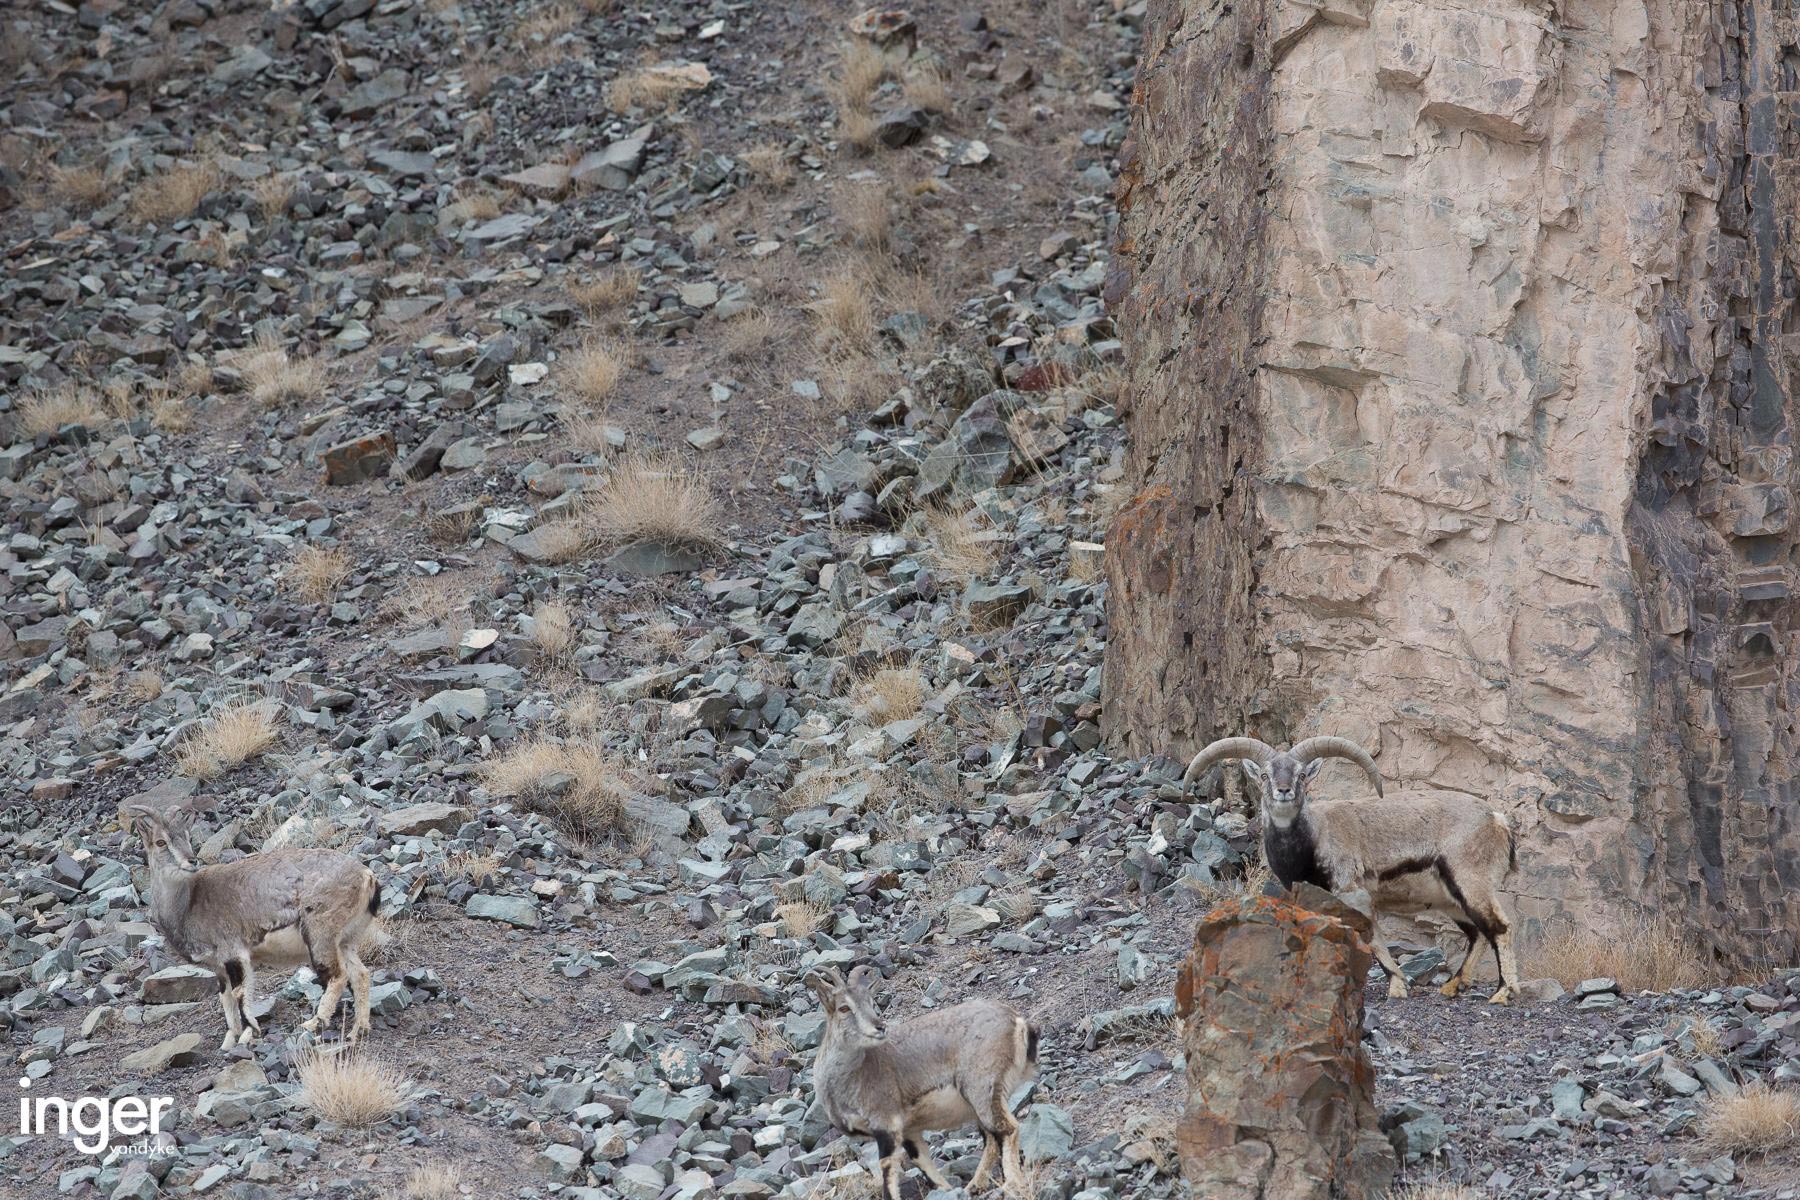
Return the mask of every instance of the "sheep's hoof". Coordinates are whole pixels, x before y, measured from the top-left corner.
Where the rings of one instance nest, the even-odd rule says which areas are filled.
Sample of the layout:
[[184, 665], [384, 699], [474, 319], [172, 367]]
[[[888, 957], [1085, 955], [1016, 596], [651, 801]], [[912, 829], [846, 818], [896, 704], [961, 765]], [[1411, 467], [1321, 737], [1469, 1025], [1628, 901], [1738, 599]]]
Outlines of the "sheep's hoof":
[[309, 1034], [317, 1034], [321, 1027], [321, 1021], [316, 1017], [303, 1021], [300, 1025], [300, 1029]]
[[1511, 998], [1511, 988], [1503, 987], [1490, 998], [1489, 1003], [1493, 1005], [1509, 1005]]
[[219, 1051], [227, 1052], [234, 1048], [238, 1044], [238, 1035], [227, 1031], [219, 1047]]
[[1390, 979], [1387, 996], [1392, 999], [1403, 999], [1409, 997], [1409, 989], [1404, 980], [1398, 977]]
[[1463, 987], [1457, 978], [1453, 977], [1439, 988], [1440, 994], [1448, 998], [1454, 998], [1459, 995]]
[[359, 1022], [353, 1025], [349, 1033], [349, 1040], [354, 1041], [370, 1033], [371, 1025], [367, 1022]]

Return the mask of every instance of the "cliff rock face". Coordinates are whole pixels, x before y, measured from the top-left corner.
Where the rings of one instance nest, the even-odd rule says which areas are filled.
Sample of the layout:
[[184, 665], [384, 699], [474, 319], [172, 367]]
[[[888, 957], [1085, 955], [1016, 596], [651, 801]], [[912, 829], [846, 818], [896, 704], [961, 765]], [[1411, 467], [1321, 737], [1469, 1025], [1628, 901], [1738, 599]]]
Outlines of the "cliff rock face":
[[[1246, 731], [1276, 742], [1325, 731], [1359, 739], [1398, 785], [1460, 791], [1505, 808], [1521, 827], [1520, 914], [1534, 927], [1566, 911], [1606, 922], [1647, 904], [1680, 913], [1720, 950], [1794, 956], [1800, 925], [1800, 800], [1792, 780], [1800, 670], [1795, 650], [1796, 273], [1796, 17], [1770, 0], [1505, 0], [1480, 7], [1427, 0], [1153, 0], [1121, 185], [1125, 217], [1109, 294], [1128, 344], [1133, 493], [1109, 531], [1108, 730], [1121, 753], [1186, 753], [1215, 736]], [[1326, 772], [1322, 793], [1362, 786], [1352, 772]]]

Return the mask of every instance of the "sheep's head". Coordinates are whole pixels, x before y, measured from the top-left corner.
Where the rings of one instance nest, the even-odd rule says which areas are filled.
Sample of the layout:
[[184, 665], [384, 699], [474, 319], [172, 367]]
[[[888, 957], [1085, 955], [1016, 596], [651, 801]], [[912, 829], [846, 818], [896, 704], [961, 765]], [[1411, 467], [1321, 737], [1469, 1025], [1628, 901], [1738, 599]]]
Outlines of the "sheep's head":
[[192, 813], [182, 809], [165, 812], [149, 805], [135, 804], [127, 807], [126, 815], [131, 818], [132, 827], [139, 833], [145, 848], [146, 863], [154, 871], [161, 862], [179, 872], [194, 872], [198, 867], [191, 841]]
[[819, 997], [827, 1021], [827, 1032], [842, 1042], [855, 1045], [873, 1045], [886, 1039], [886, 1027], [874, 999], [873, 987], [880, 975], [871, 967], [863, 965], [852, 970], [847, 981], [836, 968], [809, 974], [805, 981]]
[[1298, 818], [1306, 803], [1307, 787], [1327, 758], [1340, 757], [1357, 762], [1369, 776], [1380, 796], [1384, 786], [1379, 772], [1369, 755], [1348, 739], [1316, 736], [1282, 752], [1254, 738], [1242, 737], [1217, 740], [1194, 757], [1183, 776], [1185, 783], [1199, 776], [1216, 762], [1236, 759], [1256, 791], [1265, 817], [1278, 829], [1286, 829]]

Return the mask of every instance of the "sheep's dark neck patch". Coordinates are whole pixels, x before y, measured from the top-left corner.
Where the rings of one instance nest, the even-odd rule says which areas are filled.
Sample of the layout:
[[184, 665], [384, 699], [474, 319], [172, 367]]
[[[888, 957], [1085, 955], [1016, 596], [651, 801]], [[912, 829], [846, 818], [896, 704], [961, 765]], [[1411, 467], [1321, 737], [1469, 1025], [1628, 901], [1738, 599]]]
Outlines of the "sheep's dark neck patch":
[[1271, 871], [1285, 886], [1291, 887], [1302, 881], [1329, 890], [1332, 885], [1318, 856], [1313, 834], [1303, 815], [1283, 830], [1270, 821], [1266, 823], [1264, 840], [1266, 858]]

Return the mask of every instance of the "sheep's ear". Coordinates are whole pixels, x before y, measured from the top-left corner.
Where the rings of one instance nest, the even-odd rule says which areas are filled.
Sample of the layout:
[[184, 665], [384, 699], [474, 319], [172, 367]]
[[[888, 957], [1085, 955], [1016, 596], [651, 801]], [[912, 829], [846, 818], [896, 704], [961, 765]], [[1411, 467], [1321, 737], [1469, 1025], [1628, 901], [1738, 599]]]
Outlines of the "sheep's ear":
[[1264, 780], [1264, 770], [1253, 760], [1248, 758], [1240, 760], [1240, 768], [1253, 786], [1260, 788]]
[[135, 832], [143, 833], [141, 826], [154, 827], [161, 825], [161, 814], [155, 809], [145, 804], [132, 804], [124, 807], [123, 812], [129, 820], [128, 828]]
[[829, 973], [815, 971], [808, 974], [804, 981], [819, 997], [823, 1001], [830, 1003], [841, 990], [843, 985], [841, 978], [833, 968]]
[[1301, 768], [1300, 777], [1303, 782], [1310, 782], [1319, 772], [1326, 760], [1320, 757], [1307, 763]]
[[872, 996], [873, 988], [881, 979], [879, 972], [873, 967], [866, 965], [861, 965], [852, 970], [848, 980], [850, 988], [863, 994]]

